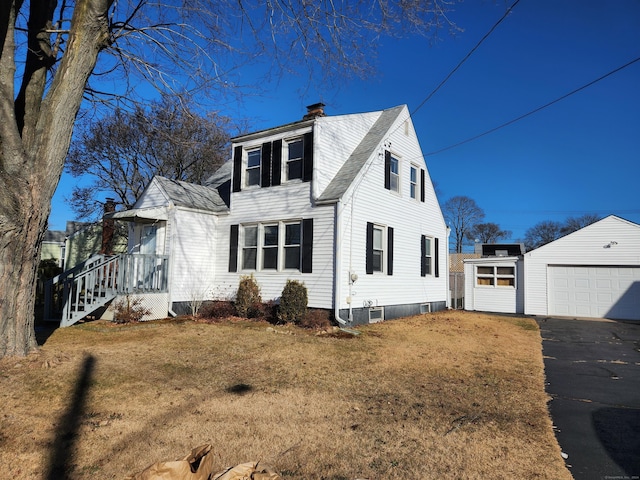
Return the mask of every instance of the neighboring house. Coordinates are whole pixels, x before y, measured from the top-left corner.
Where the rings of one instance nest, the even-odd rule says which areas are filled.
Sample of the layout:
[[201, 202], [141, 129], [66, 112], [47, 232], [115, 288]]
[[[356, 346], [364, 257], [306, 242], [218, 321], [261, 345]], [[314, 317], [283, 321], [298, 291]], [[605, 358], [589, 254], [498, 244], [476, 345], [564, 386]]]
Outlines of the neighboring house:
[[66, 240], [67, 234], [63, 231], [57, 231], [47, 230], [42, 243], [40, 259], [43, 260], [51, 260], [55, 261], [56, 265], [61, 268], [64, 268], [64, 264], [66, 245]]
[[640, 225], [612, 215], [568, 235], [525, 254], [525, 314], [548, 315], [640, 320]]
[[487, 311], [505, 313], [524, 313], [524, 290], [523, 286], [524, 272], [524, 264], [523, 260], [524, 250], [524, 244], [478, 244], [475, 249], [480, 258], [472, 258], [464, 260], [465, 283], [464, 310]]
[[261, 288], [263, 301], [278, 300], [288, 279], [301, 281], [307, 286], [309, 307], [332, 310], [340, 324], [360, 324], [447, 308], [447, 230], [407, 107], [400, 106], [381, 111], [325, 117], [322, 104], [315, 104], [301, 121], [232, 138], [232, 158], [202, 186], [155, 177], [131, 210], [112, 214], [112, 218], [130, 221], [129, 254], [156, 258], [153, 271], [167, 276], [167, 287], [153, 296], [152, 303], [166, 305], [164, 312], [188, 313], [190, 302], [196, 299], [233, 299], [241, 276], [252, 274]]
[[520, 256], [497, 256], [465, 261], [465, 309], [472, 310], [547, 316], [560, 316], [640, 320], [640, 225], [612, 215], [559, 239]]

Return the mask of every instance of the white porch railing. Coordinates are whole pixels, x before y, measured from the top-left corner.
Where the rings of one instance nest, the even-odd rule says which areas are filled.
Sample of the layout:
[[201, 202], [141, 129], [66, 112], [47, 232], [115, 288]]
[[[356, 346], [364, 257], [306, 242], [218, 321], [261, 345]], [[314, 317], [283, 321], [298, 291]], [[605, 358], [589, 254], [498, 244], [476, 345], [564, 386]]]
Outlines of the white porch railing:
[[44, 317], [48, 320], [60, 320], [60, 327], [69, 326], [103, 307], [120, 294], [141, 293], [161, 293], [167, 291], [168, 279], [167, 275], [168, 263], [168, 255], [123, 254], [116, 256], [97, 255], [68, 271], [49, 280], [45, 285], [45, 304]]

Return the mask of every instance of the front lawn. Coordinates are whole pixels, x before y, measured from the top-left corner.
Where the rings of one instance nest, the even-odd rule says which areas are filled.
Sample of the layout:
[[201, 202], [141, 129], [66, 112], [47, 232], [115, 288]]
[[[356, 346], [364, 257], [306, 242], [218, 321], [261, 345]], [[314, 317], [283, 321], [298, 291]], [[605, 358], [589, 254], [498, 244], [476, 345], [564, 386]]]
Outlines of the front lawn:
[[191, 321], [153, 322], [128, 326], [94, 322], [56, 330], [37, 354], [22, 360], [11, 359], [0, 361], [0, 461], [7, 479], [72, 478], [122, 479], [157, 461], [181, 458], [197, 445], [212, 443], [216, 469], [256, 460], [272, 465], [285, 479], [295, 479], [571, 479], [555, 439], [547, 409], [540, 335], [535, 320], [450, 311], [359, 327], [360, 336], [321, 334], [295, 327], [275, 327], [263, 322], [228, 321], [212, 324]]

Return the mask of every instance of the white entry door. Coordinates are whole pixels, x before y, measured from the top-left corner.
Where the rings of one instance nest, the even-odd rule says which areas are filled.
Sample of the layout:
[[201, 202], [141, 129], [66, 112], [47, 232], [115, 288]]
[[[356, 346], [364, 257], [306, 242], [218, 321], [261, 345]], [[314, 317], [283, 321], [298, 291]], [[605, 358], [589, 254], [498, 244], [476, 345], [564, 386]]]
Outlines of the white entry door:
[[548, 309], [550, 315], [636, 320], [640, 320], [640, 266], [621, 267], [617, 266], [549, 266], [548, 273]]

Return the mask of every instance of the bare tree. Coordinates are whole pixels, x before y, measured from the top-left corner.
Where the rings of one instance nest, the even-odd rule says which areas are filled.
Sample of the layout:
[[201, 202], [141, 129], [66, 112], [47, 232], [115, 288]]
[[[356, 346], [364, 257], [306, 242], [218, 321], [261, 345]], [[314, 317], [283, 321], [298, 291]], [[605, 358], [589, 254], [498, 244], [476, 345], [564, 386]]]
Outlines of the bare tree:
[[476, 240], [482, 243], [494, 243], [502, 239], [510, 238], [512, 232], [507, 230], [501, 230], [498, 224], [488, 222], [490, 223], [480, 223], [473, 226], [468, 233], [467, 238], [474, 243]]
[[466, 196], [456, 196], [451, 198], [443, 205], [442, 210], [445, 220], [452, 231], [455, 243], [455, 253], [462, 253], [464, 241], [468, 237], [469, 233], [477, 224], [483, 220], [485, 215], [483, 210], [478, 206], [474, 200]]
[[586, 214], [579, 217], [569, 217], [566, 219], [562, 228], [562, 234], [564, 235], [572, 233], [585, 227], [600, 220], [602, 218], [596, 214]]
[[524, 239], [525, 249], [529, 251], [551, 242], [563, 236], [563, 227], [562, 223], [554, 221], [543, 221], [526, 230]]
[[214, 114], [202, 117], [176, 98], [167, 96], [161, 101], [153, 102], [149, 108], [138, 106], [132, 111], [117, 109], [110, 114], [87, 125], [72, 144], [65, 166], [74, 177], [90, 177], [93, 181], [85, 187], [75, 186], [72, 192], [71, 205], [80, 218], [95, 218], [102, 210], [98, 196], [113, 196], [124, 209], [131, 209], [144, 189], [155, 175], [201, 184], [226, 161], [229, 138], [228, 130], [229, 120]]
[[252, 58], [269, 58], [280, 71], [313, 70], [320, 69], [326, 76], [341, 72], [364, 73], [380, 35], [407, 33], [430, 34], [448, 22], [444, 9], [445, 0], [392, 0], [344, 2], [312, 2], [297, 0], [283, 2], [187, 0], [168, 2], [149, 0], [28, 0], [4, 0], [0, 5], [0, 356], [25, 355], [36, 347], [33, 319], [37, 265], [52, 198], [60, 178], [71, 140], [75, 120], [85, 96], [98, 100], [118, 98], [136, 99], [142, 93], [136, 87], [142, 78], [164, 91], [185, 92], [225, 91], [243, 84], [237, 69]]

